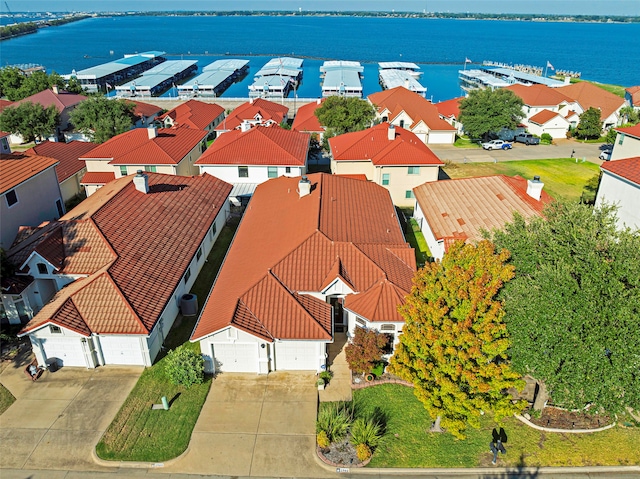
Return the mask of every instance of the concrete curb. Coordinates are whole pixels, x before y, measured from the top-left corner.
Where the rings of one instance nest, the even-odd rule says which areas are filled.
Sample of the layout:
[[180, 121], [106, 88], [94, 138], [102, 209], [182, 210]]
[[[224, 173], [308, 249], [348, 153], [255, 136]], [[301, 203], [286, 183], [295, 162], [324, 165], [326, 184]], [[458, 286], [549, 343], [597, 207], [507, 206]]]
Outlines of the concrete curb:
[[190, 444], [183, 453], [176, 457], [163, 462], [152, 462], [130, 461], [111, 461], [102, 459], [98, 457], [95, 447], [91, 449], [91, 455], [94, 462], [99, 465], [104, 467], [117, 468], [142, 469], [157, 469], [171, 466], [183, 458], [190, 450]]
[[573, 429], [571, 430], [567, 429], [549, 428], [537, 425], [531, 422], [524, 417], [516, 414], [514, 414], [514, 418], [515, 417], [528, 426], [541, 431], [557, 433], [569, 433], [573, 434], [590, 433], [598, 432], [613, 428], [616, 424], [615, 420], [612, 424], [598, 428], [592, 429]]

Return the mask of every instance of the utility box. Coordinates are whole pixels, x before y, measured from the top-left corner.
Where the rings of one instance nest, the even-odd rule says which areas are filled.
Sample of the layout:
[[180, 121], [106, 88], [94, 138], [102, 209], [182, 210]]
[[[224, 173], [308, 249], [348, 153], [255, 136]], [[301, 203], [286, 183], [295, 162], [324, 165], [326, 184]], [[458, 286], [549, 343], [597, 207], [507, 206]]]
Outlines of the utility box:
[[180, 308], [182, 315], [187, 316], [194, 316], [198, 314], [198, 307], [197, 296], [189, 293], [190, 294], [185, 294], [181, 297]]

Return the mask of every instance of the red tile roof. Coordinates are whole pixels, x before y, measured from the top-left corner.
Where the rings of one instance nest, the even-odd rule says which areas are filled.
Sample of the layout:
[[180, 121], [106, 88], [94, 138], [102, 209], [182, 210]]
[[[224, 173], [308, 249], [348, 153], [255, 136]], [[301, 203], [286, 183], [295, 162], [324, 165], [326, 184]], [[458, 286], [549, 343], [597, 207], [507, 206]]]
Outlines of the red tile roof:
[[88, 98], [83, 95], [75, 94], [64, 91], [60, 91], [57, 95], [50, 88], [42, 91], [14, 103], [14, 106], [24, 103], [29, 102], [36, 104], [37, 102], [46, 108], [52, 105], [61, 113], [66, 109], [74, 106]]
[[4, 154], [0, 155], [0, 194], [4, 193], [44, 171], [58, 164], [58, 161], [52, 158], [34, 155], [29, 155], [22, 153], [14, 153], [10, 154]]
[[585, 112], [589, 107], [599, 108], [601, 111], [601, 118], [604, 119], [608, 117], [625, 104], [624, 99], [593, 84], [585, 81], [580, 82], [557, 88], [557, 90], [578, 102]]
[[537, 215], [541, 215], [544, 205], [553, 200], [546, 192], [542, 192], [540, 202], [526, 194], [527, 180], [518, 176], [512, 177], [498, 175], [493, 176], [456, 179], [425, 183], [413, 189], [417, 201], [433, 234], [437, 240], [457, 239], [481, 240], [481, 229], [489, 230], [503, 227], [505, 223], [513, 220], [513, 213], [517, 212], [526, 218]]
[[510, 90], [523, 100], [525, 105], [538, 107], [545, 106], [555, 107], [563, 103], [572, 103], [574, 99], [560, 91], [562, 88], [553, 88], [539, 84], [533, 85], [514, 84], [505, 88]]
[[14, 102], [8, 100], [0, 99], [0, 113], [5, 108], [14, 104]]
[[640, 156], [631, 158], [605, 162], [601, 165], [601, 169], [626, 179], [640, 186]]
[[156, 114], [160, 114], [163, 109], [155, 105], [150, 104], [138, 101], [130, 100], [126, 100], [129, 102], [135, 104], [134, 115], [140, 117], [145, 117], [149, 118]]
[[445, 101], [434, 104], [440, 115], [444, 116], [448, 118], [453, 118], [457, 119], [460, 114], [460, 101], [465, 97], [458, 97]]
[[616, 131], [635, 138], [640, 139], [640, 123], [630, 127], [616, 128], [615, 129]]
[[444, 163], [413, 133], [400, 127], [395, 127], [395, 139], [390, 141], [388, 137], [389, 123], [382, 123], [362, 131], [349, 133], [330, 138], [329, 141], [333, 158], [337, 161], [372, 161], [374, 165], [440, 165]]
[[539, 125], [543, 125], [551, 120], [557, 116], [561, 116], [560, 114], [547, 109], [542, 110], [533, 116], [528, 120]]
[[322, 104], [326, 100], [324, 99], [309, 103], [299, 107], [292, 125], [293, 130], [299, 131], [323, 133], [325, 129], [320, 124], [315, 112]]
[[86, 185], [103, 185], [115, 179], [115, 172], [86, 172], [81, 181], [81, 184]]
[[179, 128], [157, 129], [157, 137], [150, 139], [148, 128], [134, 129], [116, 136], [98, 146], [82, 159], [105, 158], [111, 158], [110, 165], [157, 165], [166, 164], [175, 165], [180, 163], [188, 153], [202, 141], [207, 135], [206, 131], [183, 127]]
[[149, 193], [145, 195], [134, 187], [131, 176], [118, 179], [98, 191], [58, 221], [37, 230], [8, 252], [9, 258], [25, 257], [25, 252], [35, 251], [61, 267], [59, 273], [89, 274], [86, 278], [76, 280], [58, 292], [54, 297], [23, 329], [22, 335], [51, 322], [86, 335], [91, 333], [134, 334], [147, 335], [155, 325], [168, 302], [173, 300], [173, 294], [197, 250], [227, 199], [232, 186], [210, 175], [189, 177], [148, 173]]
[[31, 155], [36, 155], [45, 156], [56, 159], [60, 162], [56, 167], [56, 172], [60, 183], [74, 175], [85, 168], [85, 161], [78, 159], [96, 147], [96, 145], [92, 143], [77, 141], [72, 141], [68, 143], [46, 141], [27, 150], [25, 153]]
[[224, 121], [215, 128], [216, 131], [226, 131], [235, 129], [240, 127], [241, 123], [245, 120], [255, 120], [258, 116], [262, 118], [263, 122], [270, 120], [279, 125], [284, 119], [288, 113], [288, 107], [260, 98], [242, 104], [237, 107], [226, 117]]
[[[314, 300], [301, 292], [321, 291], [338, 278], [343, 280], [347, 286], [355, 290], [353, 298], [378, 286], [381, 281], [389, 281], [406, 295], [411, 287], [411, 279], [416, 269], [414, 252], [406, 243], [398, 222], [395, 210], [385, 189], [372, 183], [335, 175], [313, 174], [308, 177], [311, 182], [311, 194], [300, 198], [298, 192], [299, 178], [278, 177], [258, 186], [242, 221], [192, 337], [197, 340], [231, 325], [269, 341], [273, 338], [331, 340], [331, 323], [326, 303]], [[395, 318], [398, 304], [383, 301], [374, 308], [377, 317]], [[260, 238], [260, 247], [256, 249], [256, 238]]]
[[357, 179], [363, 181], [368, 181], [368, 180], [365, 174], [339, 174], [338, 176], [346, 177], [348, 178]]
[[224, 108], [214, 103], [206, 103], [192, 99], [177, 106], [157, 119], [162, 120], [167, 117], [172, 118], [174, 127], [178, 125], [196, 129], [205, 129], [225, 112]]
[[196, 165], [262, 165], [285, 166], [306, 166], [310, 135], [306, 133], [283, 129], [277, 126], [271, 127], [263, 127], [257, 126], [245, 132], [234, 130], [218, 137], [207, 151], [196, 161]]
[[634, 87], [630, 87], [625, 90], [631, 97], [631, 105], [636, 107], [640, 107], [640, 86], [632, 86]]
[[394, 88], [374, 93], [368, 96], [369, 101], [377, 107], [379, 114], [385, 110], [389, 110], [389, 122], [391, 123], [403, 112], [409, 116], [413, 122], [408, 129], [413, 129], [422, 121], [430, 130], [443, 131], [451, 131], [456, 129], [440, 118], [438, 110], [436, 106], [418, 94], [403, 87], [399, 86]]

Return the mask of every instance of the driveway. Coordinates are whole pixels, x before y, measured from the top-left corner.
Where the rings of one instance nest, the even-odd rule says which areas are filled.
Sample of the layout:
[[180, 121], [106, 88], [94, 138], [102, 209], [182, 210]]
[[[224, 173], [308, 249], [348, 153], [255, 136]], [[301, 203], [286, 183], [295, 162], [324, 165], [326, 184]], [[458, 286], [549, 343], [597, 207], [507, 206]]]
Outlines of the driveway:
[[265, 376], [250, 374], [220, 374], [214, 381], [193, 433], [187, 453], [178, 460], [155, 472], [200, 474], [207, 475], [269, 477], [335, 477], [335, 473], [329, 473], [315, 462], [315, 424], [318, 396], [314, 374], [307, 372], [275, 372]]
[[91, 452], [142, 373], [143, 367], [117, 367], [109, 366], [91, 370], [65, 367], [53, 373], [45, 371], [38, 381], [32, 382], [24, 373], [24, 362], [15, 362], [8, 365], [0, 374], [0, 382], [16, 397], [16, 401], [0, 416], [0, 442], [4, 450], [0, 457], [0, 468], [17, 469], [53, 469], [95, 471], [110, 470], [94, 464]]

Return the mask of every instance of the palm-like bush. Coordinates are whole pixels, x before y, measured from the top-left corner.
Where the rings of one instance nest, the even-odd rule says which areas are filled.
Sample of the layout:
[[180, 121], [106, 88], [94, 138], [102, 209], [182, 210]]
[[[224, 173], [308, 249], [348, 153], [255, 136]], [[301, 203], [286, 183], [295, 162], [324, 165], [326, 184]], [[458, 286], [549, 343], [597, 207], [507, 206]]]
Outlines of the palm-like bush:
[[316, 425], [316, 431], [319, 435], [322, 431], [325, 433], [330, 442], [335, 442], [344, 438], [353, 420], [354, 409], [352, 403], [342, 402], [336, 403], [323, 403], [320, 408]]
[[376, 447], [379, 443], [382, 436], [382, 427], [374, 418], [371, 417], [367, 418], [357, 418], [352, 424], [351, 429], [352, 443], [357, 446], [363, 444], [367, 445], [371, 449]]

